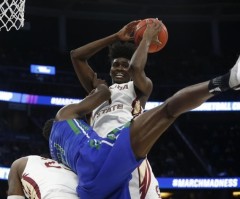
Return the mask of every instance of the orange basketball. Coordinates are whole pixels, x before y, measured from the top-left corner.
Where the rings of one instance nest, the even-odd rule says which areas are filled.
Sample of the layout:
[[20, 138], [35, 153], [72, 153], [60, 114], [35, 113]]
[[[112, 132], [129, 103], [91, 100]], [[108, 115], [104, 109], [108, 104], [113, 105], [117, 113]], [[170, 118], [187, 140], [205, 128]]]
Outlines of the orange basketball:
[[[149, 48], [148, 52], [150, 53], [154, 53], [160, 51], [166, 44], [168, 40], [168, 32], [166, 27], [162, 22], [162, 28], [160, 32], [159, 33], [158, 38], [160, 42], [160, 44], [152, 43]], [[139, 44], [142, 39], [142, 38], [147, 26], [147, 21], [148, 19], [149, 23], [153, 23], [154, 18], [149, 18], [142, 20], [137, 24], [134, 34], [134, 41], [136, 45], [140, 45]]]

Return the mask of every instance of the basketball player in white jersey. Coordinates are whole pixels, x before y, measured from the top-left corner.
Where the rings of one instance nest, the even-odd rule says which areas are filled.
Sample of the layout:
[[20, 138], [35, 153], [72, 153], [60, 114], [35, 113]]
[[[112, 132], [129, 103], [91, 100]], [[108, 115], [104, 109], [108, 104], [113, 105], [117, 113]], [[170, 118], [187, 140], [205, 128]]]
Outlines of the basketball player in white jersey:
[[[109, 55], [111, 62], [110, 74], [112, 79], [113, 84], [109, 87], [111, 91], [111, 100], [100, 105], [97, 109], [93, 111], [91, 124], [93, 128], [100, 136], [105, 137], [114, 129], [122, 125], [131, 120], [142, 112], [149, 97], [152, 91], [152, 82], [145, 74], [144, 70], [147, 59], [149, 46], [151, 42], [157, 38], [157, 34], [161, 31], [161, 23], [159, 20], [155, 20], [153, 24], [148, 24], [148, 31], [140, 43], [136, 50], [134, 43], [126, 42], [133, 39], [132, 35], [135, 28], [139, 21], [133, 21], [129, 23], [116, 33], [83, 46], [71, 51], [71, 58], [76, 73], [82, 85], [88, 93], [95, 88], [93, 82], [94, 76], [94, 72], [87, 62], [91, 57], [104, 48], [111, 45]], [[152, 199], [160, 198], [160, 193], [157, 181], [152, 171], [150, 164], [147, 159], [132, 173], [132, 178], [129, 184], [131, 198]]]
[[61, 199], [79, 199], [76, 192], [76, 188], [78, 183], [78, 179], [75, 173], [71, 171], [65, 166], [51, 159], [46, 158], [34, 155], [23, 157], [14, 161], [11, 167], [8, 179], [8, 183], [9, 187], [8, 192], [8, 199], [23, 199], [27, 198], [42, 199], [54, 199], [52, 198]]

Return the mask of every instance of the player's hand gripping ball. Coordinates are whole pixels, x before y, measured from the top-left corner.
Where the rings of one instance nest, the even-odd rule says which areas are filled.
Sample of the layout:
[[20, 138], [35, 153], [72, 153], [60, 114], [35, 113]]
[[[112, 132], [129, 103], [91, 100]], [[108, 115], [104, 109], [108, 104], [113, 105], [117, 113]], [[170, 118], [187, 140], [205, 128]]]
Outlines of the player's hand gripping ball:
[[[149, 48], [148, 52], [150, 53], [154, 53], [159, 51], [164, 48], [168, 40], [168, 32], [166, 27], [162, 22], [161, 29], [158, 35], [158, 39], [160, 43], [152, 42]], [[143, 20], [141, 20], [137, 25], [134, 34], [134, 41], [137, 46], [138, 46], [142, 39], [142, 38], [147, 26], [147, 23], [153, 23], [154, 18], [148, 18]]]

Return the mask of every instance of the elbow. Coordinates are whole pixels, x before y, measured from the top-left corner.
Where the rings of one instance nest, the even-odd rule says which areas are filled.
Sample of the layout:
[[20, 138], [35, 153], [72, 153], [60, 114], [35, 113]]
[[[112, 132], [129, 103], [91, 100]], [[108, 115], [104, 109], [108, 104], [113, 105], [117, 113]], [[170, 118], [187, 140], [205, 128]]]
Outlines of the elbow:
[[111, 93], [109, 89], [106, 91], [106, 100], [109, 100], [111, 96]]
[[98, 85], [98, 89], [101, 90], [101, 96], [105, 101], [110, 99], [111, 95], [111, 93], [109, 89], [105, 84], [100, 84], [102, 85]]
[[108, 87], [106, 86], [104, 90], [104, 96], [105, 100], [109, 100], [111, 96], [111, 93]]
[[89, 58], [85, 53], [83, 50], [79, 49], [75, 49], [70, 51], [70, 56], [73, 61], [82, 62], [84, 63], [87, 62], [87, 61]]
[[73, 50], [70, 51], [70, 56], [72, 61], [77, 61], [78, 63], [81, 62], [86, 62], [87, 58], [83, 56], [83, 54], [77, 49]]
[[72, 59], [76, 59], [77, 57], [77, 55], [76, 50], [71, 50], [70, 52], [70, 56]]

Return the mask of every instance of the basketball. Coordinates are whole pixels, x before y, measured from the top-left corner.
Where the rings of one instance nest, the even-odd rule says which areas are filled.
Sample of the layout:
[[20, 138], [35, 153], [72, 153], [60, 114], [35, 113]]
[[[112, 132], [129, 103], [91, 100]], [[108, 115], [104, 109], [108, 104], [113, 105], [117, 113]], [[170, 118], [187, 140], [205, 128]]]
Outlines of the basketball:
[[[159, 33], [158, 38], [160, 42], [160, 44], [157, 44], [153, 42], [150, 46], [148, 52], [150, 53], [154, 53], [159, 51], [164, 48], [168, 40], [168, 32], [166, 27], [162, 22], [162, 28], [160, 32]], [[147, 20], [149, 23], [153, 23], [154, 18], [148, 18], [143, 20], [141, 20], [137, 25], [134, 34], [134, 41], [137, 47], [142, 39], [142, 38], [147, 26]]]

